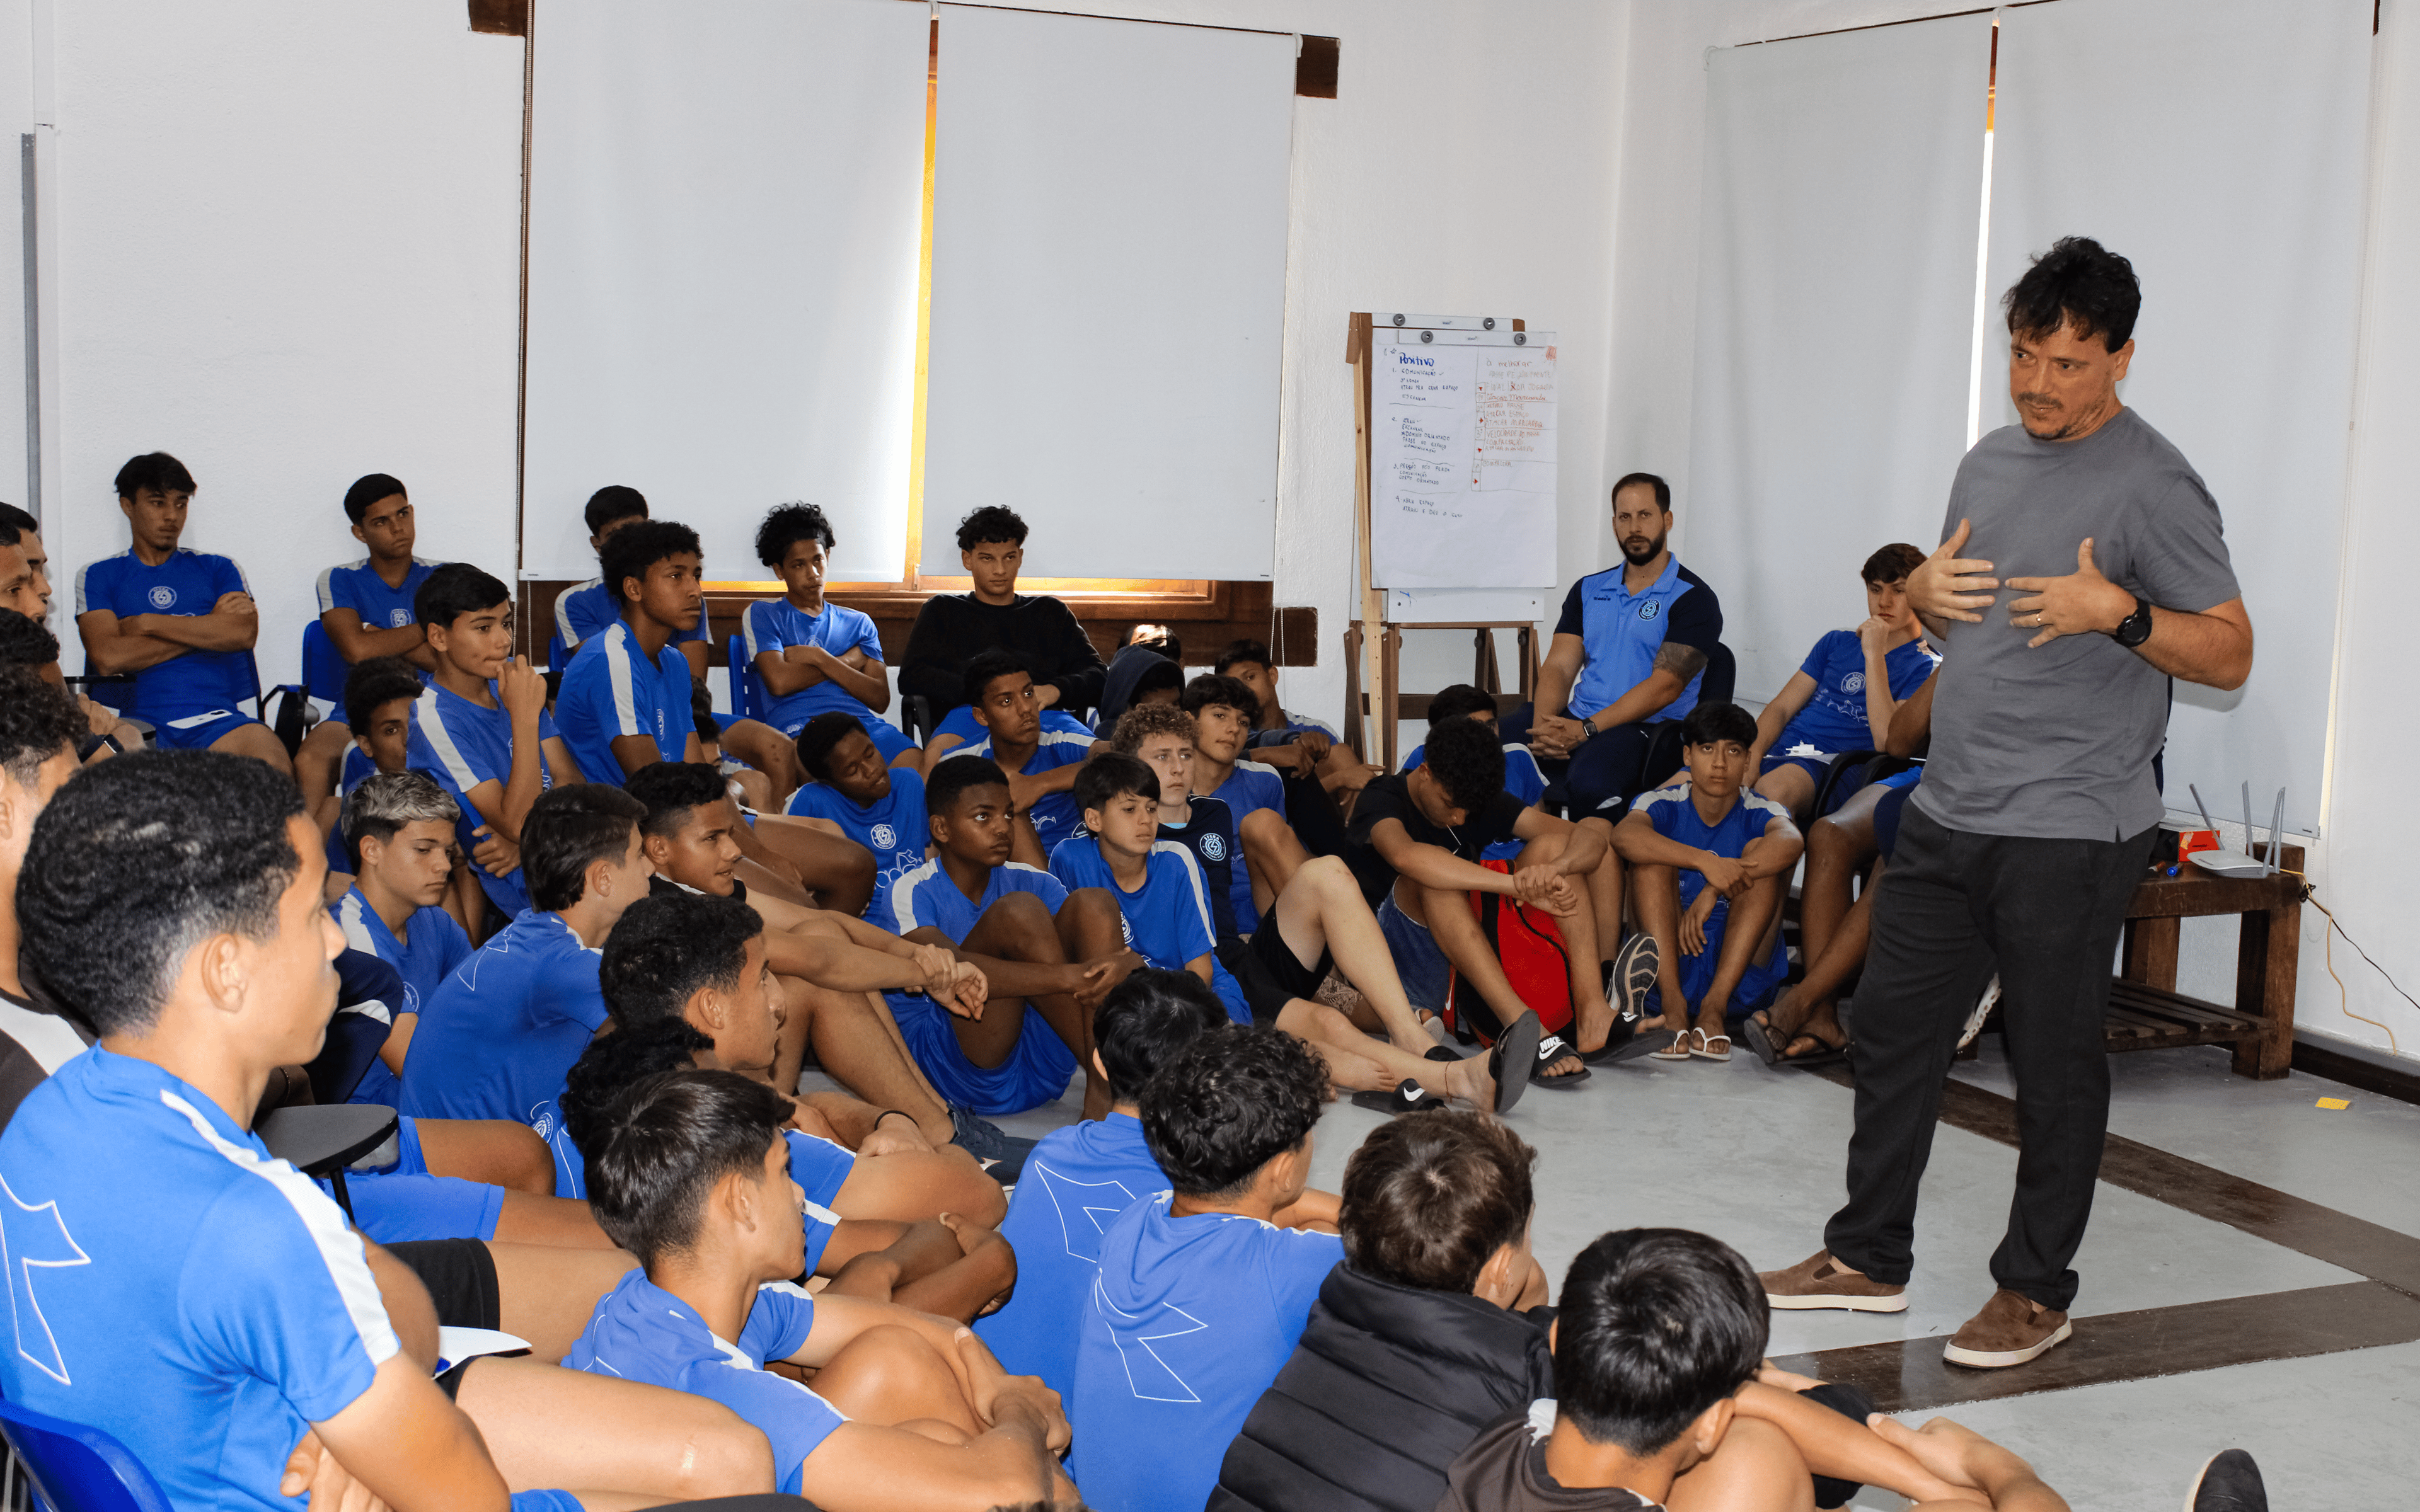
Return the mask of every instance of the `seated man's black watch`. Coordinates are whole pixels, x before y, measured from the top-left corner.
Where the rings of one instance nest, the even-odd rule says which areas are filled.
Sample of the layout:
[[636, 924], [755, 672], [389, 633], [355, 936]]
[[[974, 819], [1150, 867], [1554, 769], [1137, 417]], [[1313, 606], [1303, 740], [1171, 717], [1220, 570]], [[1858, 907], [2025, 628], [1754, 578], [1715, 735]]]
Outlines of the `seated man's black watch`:
[[1583, 717], [1579, 722], [1583, 736], [1583, 740], [1594, 737], [1599, 733], [1591, 717]]
[[2136, 594], [2134, 610], [2118, 625], [2112, 634], [2118, 644], [2129, 648], [2139, 647], [2148, 640], [2152, 630], [2151, 604]]

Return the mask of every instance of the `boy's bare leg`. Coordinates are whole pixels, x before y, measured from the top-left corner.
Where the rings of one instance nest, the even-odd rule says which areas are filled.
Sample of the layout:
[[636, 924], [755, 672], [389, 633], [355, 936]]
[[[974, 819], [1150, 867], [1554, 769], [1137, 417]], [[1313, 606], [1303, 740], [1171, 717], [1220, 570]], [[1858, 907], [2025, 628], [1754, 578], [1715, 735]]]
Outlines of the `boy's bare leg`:
[[774, 792], [773, 783], [765, 774], [752, 768], [746, 768], [729, 775], [728, 782], [737, 789], [739, 802], [749, 809], [760, 812], [778, 810], [783, 799]]
[[1621, 857], [1609, 843], [1602, 859], [1586, 878], [1598, 949], [1603, 958], [1598, 964], [1600, 986], [1604, 966], [1608, 964], [1623, 939], [1624, 876]]
[[543, 1197], [554, 1196], [554, 1161], [546, 1142], [526, 1125], [505, 1120], [414, 1119], [425, 1163], [432, 1175], [458, 1179]]
[[256, 722], [246, 722], [214, 742], [209, 748], [219, 752], [250, 757], [260, 761], [291, 779], [295, 776], [292, 761], [281, 741], [267, 725]]
[[511, 1491], [592, 1484], [679, 1500], [771, 1492], [775, 1483], [771, 1452], [762, 1433], [711, 1398], [520, 1358], [481, 1358], [464, 1370], [456, 1401], [475, 1425]]
[[1264, 915], [1291, 883], [1295, 873], [1311, 857], [1281, 814], [1273, 809], [1259, 809], [1247, 815], [1237, 826], [1252, 885], [1255, 909]]
[[1640, 927], [1655, 939], [1659, 949], [1658, 984], [1662, 1015], [1657, 1019], [1644, 1020], [1639, 1026], [1641, 1033], [1661, 1028], [1677, 1034], [1690, 1026], [1690, 1007], [1683, 995], [1679, 926], [1678, 871], [1672, 867], [1644, 862], [1629, 870], [1630, 908]]
[[475, 867], [466, 861], [455, 866], [442, 904], [443, 908], [462, 927], [469, 941], [474, 948], [483, 943], [486, 936], [484, 929], [487, 902]]
[[1496, 1081], [1487, 1072], [1484, 1056], [1445, 1061], [1432, 1060], [1364, 1033], [1333, 1008], [1298, 997], [1289, 999], [1274, 1022], [1277, 1028], [1311, 1045], [1325, 1062], [1332, 1087], [1351, 1090], [1391, 1091], [1406, 1079], [1418, 1082], [1426, 1091], [1441, 1098], [1460, 1098], [1487, 1112], [1495, 1107]]
[[1073, 1053], [1085, 1076], [1084, 1116], [1094, 1120], [1108, 1116], [1109, 1090], [1091, 1068], [1091, 1019], [1102, 996], [1125, 972], [1118, 969], [1078, 991], [1067, 986], [1070, 964], [1125, 957], [1128, 970], [1135, 960], [1124, 945], [1124, 925], [1116, 902], [1099, 888], [1072, 891], [1055, 916], [1032, 894], [1012, 894], [996, 902], [959, 946], [959, 954], [985, 972], [992, 994], [980, 1019], [952, 1018], [961, 1050], [979, 1067], [1004, 1063], [1022, 1029], [1027, 1006], [1039, 1012]]
[[[1610, 1039], [1616, 1014], [1605, 995], [1602, 961], [1609, 958], [1611, 942], [1620, 936], [1599, 937], [1593, 879], [1605, 869], [1602, 863], [1575, 885], [1589, 893], [1584, 905], [1569, 914], [1555, 916], [1566, 947], [1569, 986], [1574, 1011], [1570, 1040], [1575, 1049], [1597, 1050]], [[1525, 846], [1515, 867], [1559, 862], [1574, 832], [1545, 835]], [[1578, 823], [1598, 827], [1606, 840], [1606, 856], [1612, 857], [1609, 824], [1592, 817]], [[1584, 1068], [1575, 1056], [1556, 1064], [1554, 1074], [1572, 1074]]]
[[1803, 824], [1815, 796], [1817, 780], [1802, 767], [1792, 763], [1779, 766], [1765, 774], [1752, 785], [1752, 791], [1783, 806], [1791, 814], [1793, 824]]
[[816, 1265], [816, 1273], [830, 1278], [832, 1290], [969, 1321], [1013, 1285], [1016, 1273], [1014, 1252], [994, 1231], [952, 1213], [907, 1224], [845, 1219], [830, 1237]]
[[908, 1223], [953, 1211], [985, 1227], [996, 1227], [1005, 1216], [1007, 1195], [967, 1150], [954, 1145], [943, 1145], [928, 1152], [914, 1149], [858, 1158], [834, 1199], [834, 1210], [848, 1217], [881, 1218]]
[[724, 751], [766, 776], [771, 787], [773, 803], [776, 807], [804, 781], [804, 774], [799, 764], [793, 741], [759, 720], [739, 718], [722, 732], [721, 744]]
[[819, 905], [850, 915], [861, 915], [875, 889], [877, 870], [872, 854], [853, 841], [796, 823], [768, 823], [761, 819], [741, 841], [743, 853], [752, 846], [768, 854], [761, 863], [779, 876], [784, 866], [796, 874], [797, 885], [812, 892]]
[[[954, 1138], [954, 1128], [946, 1104], [915, 1063], [878, 994], [844, 993], [799, 981], [792, 1005], [804, 1007], [810, 1044], [822, 1070], [876, 1110], [893, 1109], [908, 1114], [928, 1142], [939, 1148]], [[787, 1088], [779, 1088], [786, 1095], [797, 1084], [795, 1076]]]
[[633, 1256], [618, 1249], [585, 1249], [494, 1242], [486, 1245], [497, 1273], [501, 1330], [530, 1342], [534, 1358], [552, 1365], [566, 1356], [583, 1333], [598, 1301], [639, 1263]]
[[505, 1190], [493, 1239], [497, 1242], [609, 1251], [617, 1248], [597, 1223], [587, 1202]]
[[1675, 1479], [1666, 1504], [1670, 1512], [1730, 1512], [1752, 1507], [1763, 1512], [1813, 1512], [1813, 1484], [1803, 1457], [1788, 1435], [1772, 1423], [1738, 1415], [1714, 1454]]
[[1757, 879], [1743, 895], [1730, 901], [1714, 978], [1697, 1011], [1696, 1027], [1710, 1038], [1728, 1034], [1726, 1022], [1732, 996], [1747, 968], [1761, 949], [1769, 949], [1768, 931], [1777, 920], [1785, 879], [1778, 874]]
[[950, 1426], [962, 1443], [986, 1431], [968, 1401], [956, 1370], [923, 1335], [900, 1326], [867, 1329], [816, 1373], [814, 1389], [852, 1420], [891, 1427], [913, 1423]]
[[1313, 964], [1326, 952], [1378, 1018], [1393, 1046], [1420, 1057], [1435, 1042], [1420, 1026], [1416, 1010], [1410, 1005], [1379, 925], [1351, 871], [1340, 857], [1315, 857], [1305, 861], [1261, 927], [1278, 929], [1286, 947], [1301, 964]]
[[[1437, 947], [1456, 970], [1464, 986], [1479, 993], [1502, 1024], [1509, 1025], [1529, 1009], [1512, 986], [1493, 948], [1488, 944], [1465, 893], [1424, 888], [1405, 878], [1398, 878], [1395, 894], [1397, 904], [1411, 918], [1427, 925]], [[1584, 1069], [1575, 1057], [1566, 1057], [1549, 1068], [1550, 1074], [1564, 1075]]]

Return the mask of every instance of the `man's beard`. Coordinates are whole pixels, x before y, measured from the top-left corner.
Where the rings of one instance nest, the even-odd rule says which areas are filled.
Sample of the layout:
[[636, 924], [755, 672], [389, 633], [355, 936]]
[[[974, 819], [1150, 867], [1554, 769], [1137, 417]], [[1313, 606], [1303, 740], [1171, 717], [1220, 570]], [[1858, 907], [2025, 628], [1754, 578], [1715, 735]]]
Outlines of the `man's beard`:
[[1642, 548], [1634, 547], [1626, 542], [1621, 547], [1626, 561], [1632, 565], [1642, 565], [1653, 560], [1664, 551], [1668, 532], [1660, 532]]

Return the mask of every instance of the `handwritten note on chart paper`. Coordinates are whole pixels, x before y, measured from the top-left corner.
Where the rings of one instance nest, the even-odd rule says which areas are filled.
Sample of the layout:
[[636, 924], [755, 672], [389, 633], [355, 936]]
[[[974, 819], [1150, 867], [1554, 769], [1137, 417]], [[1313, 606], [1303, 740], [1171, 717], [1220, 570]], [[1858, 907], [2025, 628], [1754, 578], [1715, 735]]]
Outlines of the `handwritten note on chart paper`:
[[1373, 333], [1372, 547], [1373, 582], [1380, 587], [1470, 588], [1543, 586], [1555, 581], [1555, 357], [1551, 335], [1529, 333], [1519, 347], [1512, 332], [1436, 332], [1424, 343], [1419, 331], [1383, 329]]

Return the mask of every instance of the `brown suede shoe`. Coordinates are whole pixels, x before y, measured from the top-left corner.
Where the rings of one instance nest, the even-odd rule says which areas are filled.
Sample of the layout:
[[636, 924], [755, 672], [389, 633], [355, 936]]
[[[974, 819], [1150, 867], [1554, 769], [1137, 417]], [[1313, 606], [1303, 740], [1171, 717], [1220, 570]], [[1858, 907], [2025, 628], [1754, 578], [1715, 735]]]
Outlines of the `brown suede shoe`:
[[1982, 1310], [1962, 1326], [1945, 1349], [1946, 1361], [1977, 1368], [2002, 1368], [2028, 1363], [2072, 1335], [2072, 1327], [2066, 1313], [2048, 1309], [2017, 1291], [2000, 1288]]
[[1906, 1311], [1905, 1287], [1875, 1282], [1834, 1260], [1827, 1251], [1820, 1251], [1807, 1260], [1787, 1270], [1759, 1273], [1771, 1308], [1785, 1310], [1841, 1309], [1864, 1312], [1895, 1313]]

